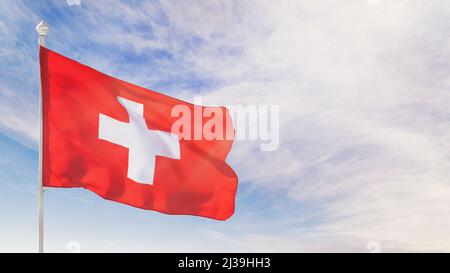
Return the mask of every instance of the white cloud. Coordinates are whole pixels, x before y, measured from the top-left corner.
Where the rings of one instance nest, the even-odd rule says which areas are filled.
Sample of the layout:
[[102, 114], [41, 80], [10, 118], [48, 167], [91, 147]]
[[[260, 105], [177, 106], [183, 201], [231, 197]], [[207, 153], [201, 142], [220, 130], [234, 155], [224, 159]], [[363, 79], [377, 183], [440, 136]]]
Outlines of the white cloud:
[[2, 100], [0, 104], [0, 128], [3, 132], [20, 141], [30, 147], [36, 148], [36, 144], [39, 139], [39, 125], [36, 121], [36, 117], [38, 117], [38, 110], [34, 102], [38, 100], [31, 95], [9, 90], [4, 87], [0, 91], [0, 96]]

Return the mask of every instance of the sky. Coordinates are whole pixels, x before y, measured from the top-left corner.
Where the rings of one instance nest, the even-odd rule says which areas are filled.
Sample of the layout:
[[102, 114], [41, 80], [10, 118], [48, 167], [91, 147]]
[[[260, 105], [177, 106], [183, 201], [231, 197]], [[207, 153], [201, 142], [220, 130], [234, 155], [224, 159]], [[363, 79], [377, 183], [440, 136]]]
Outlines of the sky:
[[43, 19], [49, 23], [46, 47], [117, 78], [188, 101], [200, 95], [205, 103], [221, 105], [279, 105], [279, 144], [275, 151], [261, 151], [259, 140], [236, 140], [227, 160], [239, 176], [235, 215], [225, 222], [190, 216], [170, 216], [104, 200], [88, 190], [50, 188], [45, 191], [45, 250], [49, 252], [281, 252], [450, 252], [450, 3], [444, 0], [416, 1], [357, 0], [301, 1], [124, 1], [64, 0], [1, 0], [0, 8], [0, 252], [37, 252], [38, 116], [39, 70], [36, 25]]

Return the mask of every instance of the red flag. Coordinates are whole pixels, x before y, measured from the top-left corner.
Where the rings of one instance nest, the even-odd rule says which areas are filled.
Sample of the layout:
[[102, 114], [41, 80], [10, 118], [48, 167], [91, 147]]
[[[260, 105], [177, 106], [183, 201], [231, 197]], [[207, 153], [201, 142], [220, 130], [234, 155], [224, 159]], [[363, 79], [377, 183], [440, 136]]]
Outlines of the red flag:
[[[222, 220], [229, 218], [234, 213], [234, 202], [237, 185], [237, 176], [232, 169], [225, 161], [233, 142], [234, 131], [228, 110], [223, 107], [200, 107], [123, 81], [109, 76], [45, 48], [40, 47], [40, 58], [43, 101], [43, 185], [47, 187], [81, 187], [92, 191], [104, 198], [144, 209], [153, 210], [169, 214], [185, 214], [202, 216]], [[194, 113], [197, 106], [202, 112], [224, 113], [220, 121], [228, 137], [209, 139], [189, 138], [195, 135], [195, 130], [188, 131], [189, 127], [200, 128], [218, 116], [213, 115], [195, 116], [173, 115], [173, 109], [180, 106]], [[173, 132], [172, 128], [182, 117], [189, 122], [180, 127], [180, 132]]]

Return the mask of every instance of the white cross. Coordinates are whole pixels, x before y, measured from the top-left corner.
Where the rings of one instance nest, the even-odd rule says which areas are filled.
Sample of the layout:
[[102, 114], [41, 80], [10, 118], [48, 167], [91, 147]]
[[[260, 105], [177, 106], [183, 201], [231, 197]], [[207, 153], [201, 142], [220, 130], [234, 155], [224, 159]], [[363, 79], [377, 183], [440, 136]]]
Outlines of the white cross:
[[157, 155], [176, 159], [180, 159], [180, 151], [178, 135], [163, 131], [151, 130], [148, 129], [144, 117], [144, 108], [142, 104], [119, 97], [118, 98], [119, 103], [127, 110], [129, 117], [129, 123], [119, 121], [100, 113], [99, 116], [99, 138], [127, 148], [129, 149], [128, 156], [128, 171], [127, 176], [135, 182], [152, 185], [154, 177], [155, 161]]

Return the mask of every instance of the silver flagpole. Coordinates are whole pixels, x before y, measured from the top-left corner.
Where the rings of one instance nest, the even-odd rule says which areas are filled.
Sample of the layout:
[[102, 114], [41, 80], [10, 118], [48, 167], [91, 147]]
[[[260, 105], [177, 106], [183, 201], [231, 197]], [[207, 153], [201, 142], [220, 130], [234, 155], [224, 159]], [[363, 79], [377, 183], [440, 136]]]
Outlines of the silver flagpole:
[[[40, 130], [39, 153], [39, 186], [38, 190], [39, 194], [38, 200], [39, 222], [39, 245], [38, 252], [43, 254], [44, 248], [44, 191], [42, 178], [43, 174], [42, 169], [43, 163], [42, 165], [43, 159], [43, 115], [42, 92], [42, 86], [40, 81], [39, 88], [39, 116]], [[36, 27], [36, 29], [39, 34], [39, 38], [38, 42], [40, 46], [45, 47], [45, 37], [49, 29], [47, 23], [42, 20]]]

